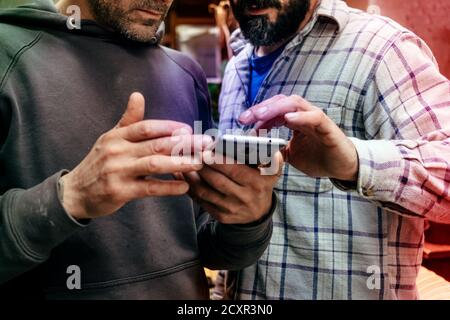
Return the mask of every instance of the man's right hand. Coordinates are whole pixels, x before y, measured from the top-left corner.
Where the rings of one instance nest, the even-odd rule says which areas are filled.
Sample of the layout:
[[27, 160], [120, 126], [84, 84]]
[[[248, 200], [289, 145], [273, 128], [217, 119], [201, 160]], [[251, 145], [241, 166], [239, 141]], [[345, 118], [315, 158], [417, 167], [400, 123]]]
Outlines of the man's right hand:
[[133, 93], [130, 98], [126, 111], [116, 127], [102, 135], [97, 141], [90, 152], [78, 166], [69, 173], [61, 178], [62, 190], [62, 204], [66, 211], [76, 219], [89, 219], [109, 215], [115, 212], [130, 201], [151, 196], [185, 195], [189, 188], [187, 182], [172, 180], [161, 180], [149, 177], [153, 175], [197, 171], [202, 168], [202, 164], [197, 164], [193, 161], [186, 161], [186, 157], [180, 156], [171, 156], [173, 148], [178, 148], [183, 145], [195, 152], [200, 151], [212, 141], [202, 136], [193, 136], [191, 128], [185, 124], [171, 121], [148, 120], [144, 122], [145, 99], [140, 93]]

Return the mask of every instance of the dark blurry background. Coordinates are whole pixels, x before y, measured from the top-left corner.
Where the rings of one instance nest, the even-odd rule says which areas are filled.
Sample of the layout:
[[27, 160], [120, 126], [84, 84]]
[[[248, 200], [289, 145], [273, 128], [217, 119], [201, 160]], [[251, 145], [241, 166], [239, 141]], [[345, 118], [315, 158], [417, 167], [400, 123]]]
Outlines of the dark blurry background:
[[[166, 22], [166, 33], [163, 44], [183, 51], [194, 57], [203, 67], [208, 78], [214, 109], [217, 110], [217, 101], [220, 88], [220, 76], [228, 57], [225, 45], [222, 38], [223, 34], [219, 30], [220, 23], [216, 23], [214, 10], [209, 9], [210, 4], [219, 4], [220, 0], [175, 0]], [[346, 0], [348, 4], [359, 9], [390, 17], [414, 32], [426, 41], [434, 53], [443, 74], [450, 78], [450, 0]], [[426, 233], [426, 240], [424, 265], [441, 275], [450, 281], [450, 225], [441, 225], [433, 223], [428, 223], [429, 227]], [[0, 0], [0, 7], [8, 7], [30, 2], [30, 0]]]

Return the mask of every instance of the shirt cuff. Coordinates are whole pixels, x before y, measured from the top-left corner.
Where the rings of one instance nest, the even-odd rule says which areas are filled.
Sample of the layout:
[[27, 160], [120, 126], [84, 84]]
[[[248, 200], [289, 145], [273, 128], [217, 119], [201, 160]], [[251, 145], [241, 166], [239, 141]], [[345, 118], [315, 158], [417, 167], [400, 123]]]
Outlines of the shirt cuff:
[[330, 179], [338, 189], [345, 191], [355, 191], [367, 199], [378, 201], [394, 202], [396, 191], [402, 180], [403, 166], [403, 157], [398, 148], [393, 141], [381, 140], [362, 140], [355, 138], [350, 138], [357, 151], [359, 159], [359, 170], [357, 182], [340, 181], [335, 179]]

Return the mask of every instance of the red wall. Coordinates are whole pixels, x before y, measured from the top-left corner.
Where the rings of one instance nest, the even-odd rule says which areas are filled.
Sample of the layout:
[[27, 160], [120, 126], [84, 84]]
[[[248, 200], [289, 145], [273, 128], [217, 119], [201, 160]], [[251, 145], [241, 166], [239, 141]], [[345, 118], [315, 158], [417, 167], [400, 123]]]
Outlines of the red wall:
[[424, 39], [431, 48], [439, 64], [442, 73], [450, 79], [450, 0], [348, 0], [347, 3], [352, 6], [365, 10], [369, 4], [378, 5], [381, 11], [381, 14], [392, 18]]

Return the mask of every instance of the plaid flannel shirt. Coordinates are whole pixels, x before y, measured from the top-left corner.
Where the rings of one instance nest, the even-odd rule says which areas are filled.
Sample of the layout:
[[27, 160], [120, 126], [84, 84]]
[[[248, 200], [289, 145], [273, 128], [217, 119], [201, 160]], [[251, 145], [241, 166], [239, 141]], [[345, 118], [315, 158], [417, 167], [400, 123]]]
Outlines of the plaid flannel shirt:
[[[414, 34], [387, 18], [373, 15], [348, 7], [344, 2], [335, 0], [322, 0], [316, 10], [310, 23], [293, 38], [273, 66], [256, 97], [255, 104], [278, 94], [302, 96], [323, 110], [345, 133], [355, 144], [360, 159], [359, 176], [356, 187], [352, 189], [338, 182], [325, 178], [310, 178], [287, 164], [276, 188], [281, 204], [274, 216], [274, 233], [269, 247], [257, 263], [239, 272], [237, 298], [246, 299], [418, 299], [415, 282], [422, 259], [425, 219], [450, 223], [449, 185], [450, 181], [450, 82], [440, 72], [432, 53], [425, 43]], [[249, 59], [254, 48], [240, 38], [233, 45], [241, 51], [230, 61], [225, 72], [222, 91], [219, 104], [221, 117], [219, 126], [221, 130], [243, 128], [237, 121], [240, 114], [250, 107], [247, 103], [249, 72]], [[281, 137], [289, 139], [292, 133], [286, 128], [281, 128]]]

